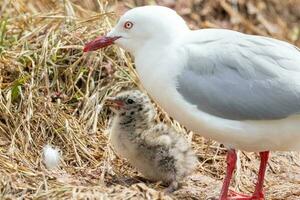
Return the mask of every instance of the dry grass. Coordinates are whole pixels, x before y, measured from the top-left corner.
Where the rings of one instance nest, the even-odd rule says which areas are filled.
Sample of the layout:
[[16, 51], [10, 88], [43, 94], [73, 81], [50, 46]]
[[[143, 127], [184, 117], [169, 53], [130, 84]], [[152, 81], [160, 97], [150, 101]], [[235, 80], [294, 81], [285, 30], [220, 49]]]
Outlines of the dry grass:
[[[204, 199], [218, 194], [225, 167], [224, 159], [225, 149], [215, 142], [208, 141], [196, 135], [193, 136], [193, 144], [199, 158], [199, 166], [196, 173], [187, 179], [183, 187], [171, 197], [165, 196], [161, 193], [163, 187], [156, 183], [150, 183], [140, 178], [138, 173], [123, 160], [116, 157], [107, 143], [107, 130], [110, 114], [103, 106], [103, 99], [108, 95], [112, 95], [125, 88], [139, 86], [130, 56], [119, 49], [114, 47], [88, 54], [82, 54], [82, 47], [85, 42], [98, 35], [104, 34], [110, 27], [114, 20], [114, 14], [109, 12], [115, 8], [116, 2], [94, 1], [65, 1], [43, 0], [39, 1], [27, 0], [0, 0], [0, 153], [0, 199], [172, 199]], [[290, 6], [293, 10], [298, 0], [280, 1], [273, 0], [239, 1], [239, 11], [228, 1], [219, 0], [213, 1], [190, 1], [169, 2], [188, 20], [192, 27], [226, 27], [252, 33], [275, 36], [299, 44], [299, 16], [295, 14], [286, 14], [280, 6]], [[300, 199], [300, 157], [298, 153], [274, 153], [269, 164], [266, 186], [267, 199]], [[258, 166], [258, 155], [251, 153], [241, 153], [236, 177], [233, 185], [237, 190], [248, 193], [252, 191]], [[51, 144], [61, 149], [63, 155], [60, 170], [48, 171], [43, 164], [41, 155], [42, 149], [45, 144]], [[133, 6], [133, 2], [143, 4], [143, 1], [129, 1], [120, 2], [117, 9], [121, 10], [128, 6]], [[161, 110], [159, 118], [179, 128], [178, 124], [170, 119]], [[252, 14], [248, 13], [252, 5]]]

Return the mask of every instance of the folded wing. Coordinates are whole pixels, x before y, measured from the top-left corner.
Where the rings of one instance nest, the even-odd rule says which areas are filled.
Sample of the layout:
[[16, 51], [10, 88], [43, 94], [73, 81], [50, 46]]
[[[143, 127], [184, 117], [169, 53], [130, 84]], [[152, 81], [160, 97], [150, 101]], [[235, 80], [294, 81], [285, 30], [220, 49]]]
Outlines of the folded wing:
[[219, 34], [204, 34], [195, 32], [196, 36], [192, 41], [187, 42], [185, 49], [187, 53], [187, 60], [185, 68], [178, 77], [177, 89], [184, 99], [197, 106], [199, 110], [223, 118], [235, 120], [266, 120], [286, 118], [291, 115], [300, 114], [300, 52], [298, 48], [287, 43], [264, 37], [247, 35], [231, 31], [221, 30]]

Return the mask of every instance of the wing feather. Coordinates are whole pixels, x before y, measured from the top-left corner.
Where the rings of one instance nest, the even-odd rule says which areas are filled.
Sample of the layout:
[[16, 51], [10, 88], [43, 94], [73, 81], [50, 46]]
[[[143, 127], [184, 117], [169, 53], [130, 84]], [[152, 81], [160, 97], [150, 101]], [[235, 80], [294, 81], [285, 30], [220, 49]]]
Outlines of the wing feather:
[[212, 34], [200, 35], [203, 33], [194, 33], [199, 35], [194, 37], [194, 41], [189, 41], [185, 46], [188, 58], [184, 69], [178, 76], [178, 91], [186, 100], [195, 105], [202, 111], [227, 119], [240, 120], [281, 119], [296, 114], [300, 114], [300, 51], [295, 47], [287, 43], [273, 39], [257, 36], [252, 36], [230, 31], [223, 31], [222, 34]]

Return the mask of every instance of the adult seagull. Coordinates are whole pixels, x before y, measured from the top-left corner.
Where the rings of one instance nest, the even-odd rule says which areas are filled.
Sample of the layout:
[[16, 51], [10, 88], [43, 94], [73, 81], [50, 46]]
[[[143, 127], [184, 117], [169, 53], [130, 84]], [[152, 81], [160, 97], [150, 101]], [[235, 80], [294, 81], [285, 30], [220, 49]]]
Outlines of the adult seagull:
[[[131, 53], [135, 59], [136, 68], [142, 83], [148, 92], [168, 114], [193, 131], [224, 144], [228, 147], [227, 162], [227, 170], [219, 200], [236, 199], [264, 199], [263, 188], [264, 175], [270, 150], [275, 151], [285, 151], [300, 150], [300, 51], [297, 47], [282, 41], [260, 36], [248, 35], [234, 31], [219, 29], [203, 29], [194, 31], [190, 30], [183, 19], [174, 11], [168, 8], [159, 6], [145, 6], [135, 8], [128, 11], [122, 16], [114, 28], [104, 37], [98, 38], [85, 45], [84, 52], [92, 51], [115, 43]], [[235, 149], [249, 151], [260, 152], [261, 162], [256, 187], [252, 196], [240, 195], [228, 192], [230, 181], [237, 159]]]

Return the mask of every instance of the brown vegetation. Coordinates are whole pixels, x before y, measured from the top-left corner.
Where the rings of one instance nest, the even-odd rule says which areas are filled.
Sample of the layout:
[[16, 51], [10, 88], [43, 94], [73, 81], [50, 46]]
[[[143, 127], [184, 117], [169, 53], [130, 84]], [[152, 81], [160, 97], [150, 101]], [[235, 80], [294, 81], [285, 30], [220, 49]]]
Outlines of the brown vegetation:
[[[97, 1], [63, 0], [59, 1], [51, 0], [0, 0], [0, 199], [88, 199], [161, 199], [204, 199], [218, 194], [225, 167], [224, 157], [225, 149], [216, 142], [206, 140], [198, 135], [189, 133], [189, 137], [193, 137], [193, 144], [199, 159], [199, 165], [195, 174], [188, 178], [182, 188], [169, 197], [162, 194], [163, 186], [143, 180], [137, 172], [128, 165], [126, 161], [116, 157], [107, 143], [107, 138], [110, 113], [103, 105], [103, 99], [109, 95], [113, 95], [122, 89], [140, 85], [135, 73], [131, 57], [116, 47], [83, 55], [82, 48], [85, 42], [108, 31], [117, 17], [113, 11], [121, 13], [132, 6], [157, 3], [175, 8], [189, 23], [192, 28], [217, 27], [228, 28], [252, 34], [268, 35], [285, 40], [300, 46], [300, 0], [156, 0]], [[278, 153], [273, 153], [269, 164], [266, 185], [267, 199], [300, 199], [300, 153]], [[255, 153], [240, 153], [240, 161], [232, 186], [239, 191], [251, 193], [256, 177], [258, 158]], [[60, 148], [62, 155], [62, 163], [60, 169], [55, 171], [48, 171], [42, 161], [42, 149], [48, 143]], [[161, 110], [158, 118], [182, 130], [176, 122], [168, 118]]]

